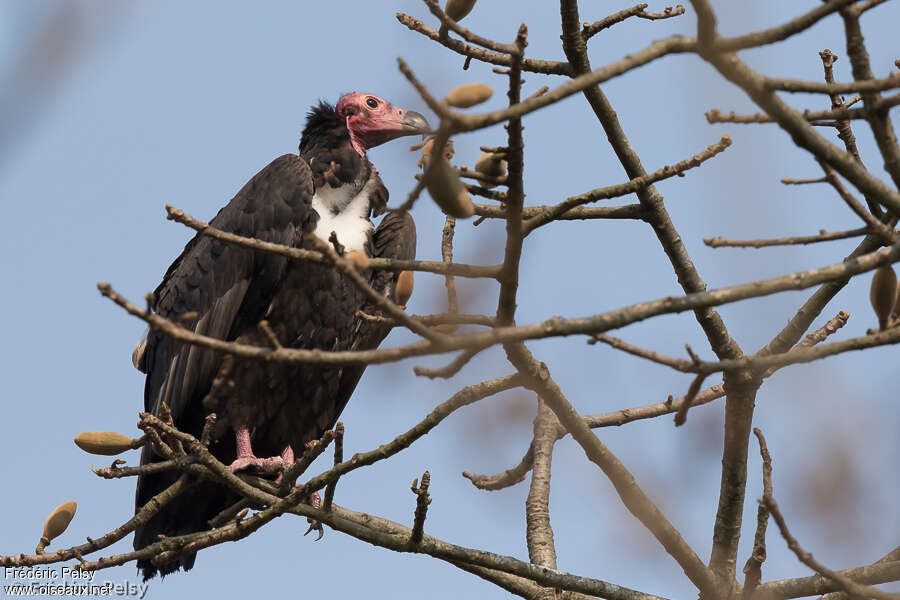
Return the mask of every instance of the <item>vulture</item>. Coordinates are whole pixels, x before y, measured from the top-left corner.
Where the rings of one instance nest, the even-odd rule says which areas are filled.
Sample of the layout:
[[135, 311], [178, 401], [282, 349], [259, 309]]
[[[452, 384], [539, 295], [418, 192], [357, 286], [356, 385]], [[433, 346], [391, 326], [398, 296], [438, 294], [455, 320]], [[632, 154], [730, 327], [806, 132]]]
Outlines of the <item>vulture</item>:
[[[409, 214], [388, 213], [374, 229], [370, 217], [384, 212], [389, 194], [376, 169], [366, 156], [367, 150], [398, 137], [426, 133], [429, 125], [421, 114], [399, 108], [372, 94], [353, 93], [342, 96], [334, 107], [323, 101], [309, 111], [297, 154], [286, 154], [274, 160], [253, 177], [209, 224], [216, 229], [297, 248], [314, 249], [312, 235], [328, 242], [333, 232], [344, 249], [375, 257], [413, 259], [415, 255], [415, 225]], [[176, 428], [199, 437], [207, 414], [217, 414], [209, 451], [235, 471], [294, 461], [294, 455], [334, 425], [365, 369], [365, 365], [333, 366], [226, 359], [223, 354], [177, 341], [151, 329], [133, 356], [136, 366], [145, 373], [144, 410], [156, 415], [167, 405]], [[367, 298], [345, 277], [330, 266], [240, 247], [197, 234], [165, 273], [151, 300], [152, 311], [201, 335], [247, 344], [271, 347], [273, 334], [283, 347], [335, 351], [374, 349], [387, 336], [390, 326], [356, 316], [358, 311], [376, 312]], [[198, 481], [135, 531], [134, 548], [138, 550], [165, 537], [210, 529], [209, 520], [239, 499], [232, 491], [211, 482]], [[136, 510], [175, 481], [178, 474], [172, 471], [140, 475], [136, 490]], [[149, 559], [137, 561], [144, 580], [194, 566], [195, 554], [183, 554], [168, 563], [155, 564]], [[399, 273], [366, 269], [360, 272], [378, 292], [394, 300]], [[142, 452], [141, 465], [163, 460], [147, 445]], [[213, 386], [217, 377], [226, 378], [230, 384]], [[262, 320], [269, 322], [269, 332], [261, 331]]]

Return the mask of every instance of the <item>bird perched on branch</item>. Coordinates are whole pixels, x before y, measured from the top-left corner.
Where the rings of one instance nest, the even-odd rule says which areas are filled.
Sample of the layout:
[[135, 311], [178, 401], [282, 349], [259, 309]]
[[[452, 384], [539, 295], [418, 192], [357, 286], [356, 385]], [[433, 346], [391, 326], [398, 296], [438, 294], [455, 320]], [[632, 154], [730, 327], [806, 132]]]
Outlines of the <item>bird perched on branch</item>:
[[[415, 226], [409, 214], [388, 213], [375, 231], [369, 217], [384, 212], [389, 193], [366, 154], [367, 150], [398, 137], [426, 133], [429, 125], [421, 114], [396, 107], [371, 94], [353, 93], [341, 97], [336, 106], [322, 102], [309, 111], [298, 154], [278, 157], [252, 178], [210, 223], [213, 228], [297, 248], [315, 249], [314, 236], [328, 242], [333, 232], [342, 248], [374, 257], [413, 259], [415, 254]], [[134, 354], [136, 366], [146, 373], [145, 410], [157, 415], [167, 407], [177, 428], [199, 436], [207, 413], [218, 414], [209, 449], [233, 471], [293, 463], [295, 453], [333, 426], [364, 371], [366, 365], [334, 366], [226, 360], [222, 354], [172, 339], [152, 330]], [[306, 261], [292, 261], [279, 255], [232, 245], [198, 233], [170, 267], [153, 295], [152, 310], [201, 335], [247, 344], [336, 351], [376, 348], [391, 329], [382, 322], [361, 319], [355, 314], [372, 306], [362, 292], [347, 278], [329, 265]], [[223, 486], [201, 481], [191, 486], [135, 532], [134, 549], [143, 548], [165, 537], [210, 529], [209, 521], [238, 498]], [[139, 476], [136, 494], [136, 510], [175, 481], [177, 473], [169, 472]], [[195, 554], [183, 554], [168, 563], [156, 564], [149, 559], [137, 561], [144, 578], [193, 567]], [[394, 300], [398, 272], [365, 269], [361, 273], [374, 289]], [[162, 460], [146, 445], [141, 464]], [[217, 377], [228, 379], [228, 385], [212, 385]]]

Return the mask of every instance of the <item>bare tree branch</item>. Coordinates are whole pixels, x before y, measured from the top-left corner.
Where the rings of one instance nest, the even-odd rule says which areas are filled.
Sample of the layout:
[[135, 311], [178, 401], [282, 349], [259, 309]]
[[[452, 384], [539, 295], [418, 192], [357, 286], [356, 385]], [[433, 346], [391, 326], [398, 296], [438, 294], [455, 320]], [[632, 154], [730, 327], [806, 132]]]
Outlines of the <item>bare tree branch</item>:
[[801, 245], [859, 237], [871, 233], [867, 227], [835, 232], [827, 232], [823, 231], [816, 235], [748, 240], [732, 240], [719, 237], [710, 237], [703, 240], [706, 245], [713, 248], [724, 247], [744, 247], [757, 248], [788, 245]]
[[593, 433], [567, 400], [549, 374], [546, 365], [537, 363], [523, 344], [507, 344], [505, 348], [510, 361], [514, 363], [523, 377], [525, 385], [541, 396], [556, 415], [562, 424], [582, 447], [589, 460], [601, 468], [610, 480], [627, 509], [646, 526], [672, 557], [676, 560], [690, 580], [704, 593], [714, 593], [716, 587], [713, 575], [686, 542], [681, 535], [637, 484], [634, 478], [626, 468]]
[[557, 420], [543, 401], [538, 398], [538, 413], [535, 418], [533, 432], [534, 440], [532, 444], [534, 460], [531, 483], [525, 506], [526, 510], [526, 536], [530, 559], [532, 563], [556, 569], [557, 562], [549, 509], [551, 469], [553, 447], [556, 441]]
[[[761, 581], [761, 567], [767, 556], [766, 551], [766, 532], [769, 515], [768, 509], [761, 503], [758, 508], [757, 519], [757, 528], [755, 533], [753, 550], [744, 567], [745, 581], [741, 598], [747, 599], [752, 598], [754, 590], [758, 587]], [[754, 428], [753, 432], [758, 438], [763, 465], [764, 496], [772, 496], [772, 486], [771, 477], [772, 469], [771, 460], [764, 436], [759, 428]]]
[[630, 8], [617, 12], [591, 24], [584, 23], [581, 32], [583, 38], [586, 41], [601, 31], [621, 22], [631, 17], [636, 17], [651, 20], [660, 20], [682, 15], [685, 11], [683, 6], [679, 5], [675, 7], [666, 7], [664, 11], [657, 13], [649, 13], [645, 10], [649, 5], [645, 3], [641, 3]]
[[900, 598], [900, 594], [887, 593], [868, 585], [857, 583], [851, 578], [839, 572], [830, 570], [814, 559], [812, 555], [803, 549], [791, 534], [772, 494], [763, 497], [762, 502], [778, 526], [789, 547], [797, 556], [799, 560], [824, 577], [833, 581], [845, 591], [855, 596], [885, 600], [896, 600]]

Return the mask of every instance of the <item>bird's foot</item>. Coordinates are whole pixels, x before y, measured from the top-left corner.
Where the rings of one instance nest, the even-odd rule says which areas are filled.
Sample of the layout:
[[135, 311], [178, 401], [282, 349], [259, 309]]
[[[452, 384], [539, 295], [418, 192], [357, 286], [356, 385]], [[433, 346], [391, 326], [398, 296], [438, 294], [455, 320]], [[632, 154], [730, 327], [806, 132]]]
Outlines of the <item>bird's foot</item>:
[[[322, 523], [312, 518], [307, 518], [308, 523], [310, 524], [308, 529], [304, 534], [304, 536], [315, 530], [318, 534], [318, 535], [315, 541], [319, 541], [324, 535], [324, 529]], [[318, 492], [313, 492], [307, 500], [307, 503], [314, 508], [320, 508], [321, 504], [321, 498]]]
[[228, 470], [233, 473], [251, 468], [260, 474], [267, 475], [281, 474], [288, 465], [281, 456], [277, 456], [268, 458], [259, 458], [252, 455], [248, 456], [239, 457], [228, 466]]
[[251, 468], [261, 475], [280, 475], [287, 466], [293, 462], [293, 453], [289, 445], [282, 455], [268, 458], [258, 458], [253, 454], [249, 429], [245, 426], [235, 429], [237, 454], [237, 458], [227, 468], [233, 473]]

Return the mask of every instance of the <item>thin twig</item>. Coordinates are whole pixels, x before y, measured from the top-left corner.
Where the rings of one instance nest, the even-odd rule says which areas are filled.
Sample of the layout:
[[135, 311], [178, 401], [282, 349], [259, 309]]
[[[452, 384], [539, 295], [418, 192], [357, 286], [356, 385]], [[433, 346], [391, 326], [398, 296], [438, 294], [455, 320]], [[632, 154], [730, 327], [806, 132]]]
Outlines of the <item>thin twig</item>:
[[[837, 119], [834, 125], [838, 132], [838, 136], [844, 144], [847, 151], [861, 164], [863, 163], [856, 144], [856, 140], [852, 130], [851, 121], [847, 119]], [[826, 84], [834, 84], [833, 65], [839, 58], [827, 48], [819, 53], [822, 60]], [[844, 103], [843, 99], [839, 92], [829, 93], [832, 109], [845, 108], [853, 103]], [[873, 199], [866, 198], [867, 205], [872, 214], [879, 222], [884, 214], [881, 208]], [[861, 95], [856, 97], [861, 101]]]
[[430, 475], [429, 471], [425, 471], [422, 476], [420, 485], [418, 478], [414, 479], [410, 490], [416, 495], [416, 508], [414, 514], [414, 522], [410, 538], [410, 545], [418, 545], [422, 540], [425, 520], [427, 515], [427, 510], [431, 500], [428, 490], [430, 483]]
[[692, 381], [686, 394], [674, 418], [674, 422], [677, 427], [685, 424], [688, 411], [693, 404], [707, 375], [703, 373], [699, 373]]
[[879, 220], [871, 213], [865, 209], [859, 201], [845, 188], [829, 165], [820, 159], [816, 160], [824, 171], [827, 182], [837, 191], [839, 195], [855, 214], [860, 217], [874, 234], [879, 236], [886, 245], [894, 244], [895, 239], [892, 230]]
[[790, 245], [803, 245], [851, 238], [869, 234], [871, 230], [867, 227], [834, 232], [822, 231], [817, 235], [747, 240], [732, 240], [721, 237], [707, 238], [703, 240], [706, 245], [713, 248], [726, 247], [742, 247], [757, 248]]
[[[639, 204], [632, 204], [624, 206], [580, 207], [570, 209], [556, 217], [555, 221], [570, 220], [611, 219], [645, 219], [646, 210]], [[506, 209], [502, 206], [498, 207], [481, 204], [475, 204], [475, 213], [482, 217], [506, 219]], [[527, 220], [553, 209], [553, 206], [529, 206], [523, 208], [523, 217]]]
[[[334, 428], [335, 433], [334, 448], [334, 456], [333, 465], [336, 466], [344, 461], [343, 455], [344, 427], [343, 423], [339, 421]], [[336, 487], [339, 479], [336, 479], [327, 485], [324, 497], [323, 509], [327, 511], [331, 510]]]
[[250, 502], [246, 499], [242, 499], [223, 510], [217, 515], [208, 521], [209, 527], [214, 529], [222, 526], [236, 518], [238, 514], [245, 510], [250, 506]]
[[[870, 109], [864, 108], [852, 109], [843, 107], [837, 109], [814, 111], [805, 109], [801, 114], [802, 118], [812, 123], [830, 119], [865, 119], [870, 112], [882, 112], [900, 104], [900, 94], [896, 94], [882, 99]], [[728, 123], [743, 124], [766, 123], [777, 123], [777, 119], [765, 113], [758, 113], [747, 115], [736, 114], [733, 110], [726, 114], [714, 108], [705, 113], [708, 123]]]
[[801, 547], [796, 539], [792, 536], [772, 494], [763, 497], [761, 502], [771, 514], [788, 546], [795, 554], [800, 561], [819, 574], [835, 582], [845, 591], [855, 596], [885, 600], [896, 600], [900, 598], [900, 594], [888, 593], [871, 586], [855, 582], [850, 578], [838, 572], [829, 569], [814, 559], [812, 555]]
[[659, 181], [675, 176], [679, 176], [723, 152], [732, 144], [731, 138], [725, 134], [720, 140], [693, 157], [678, 162], [673, 165], [667, 165], [656, 171], [638, 176], [625, 183], [598, 189], [568, 198], [564, 201], [527, 220], [525, 226], [526, 235], [535, 229], [557, 218], [573, 208], [602, 199], [607, 199], [622, 196], [637, 191]]
[[[447, 215], [442, 233], [441, 250], [442, 258], [442, 262], [449, 264], [453, 262], [453, 240], [455, 231], [456, 221], [454, 217]], [[453, 275], [447, 274], [445, 277], [445, 285], [447, 292], [448, 305], [447, 314], [455, 314], [459, 312], [458, 299]]]
[[272, 345], [272, 347], [277, 349], [283, 347], [274, 331], [267, 320], [261, 320], [258, 325], [259, 328]]
[[596, 334], [589, 339], [587, 343], [592, 344], [598, 342], [602, 342], [612, 347], [633, 355], [643, 358], [662, 365], [668, 366], [681, 372], [696, 372], [695, 363], [689, 360], [673, 358], [654, 351], [647, 350], [630, 344], [619, 338], [605, 334]]
[[[759, 585], [761, 581], [761, 567], [766, 558], [766, 532], [769, 513], [764, 505], [760, 504], [758, 508], [757, 521], [757, 527], [754, 538], [754, 548], [743, 569], [745, 579], [742, 598], [748, 600], [753, 596], [754, 591]], [[753, 432], [759, 441], [761, 457], [763, 464], [762, 469], [763, 477], [764, 495], [772, 496], [771, 476], [772, 472], [771, 457], [767, 447], [765, 438], [759, 428], [754, 428]]]
[[828, 181], [823, 177], [817, 178], [797, 179], [785, 177], [780, 180], [781, 184], [790, 185], [804, 185], [808, 184], [823, 183]]
[[835, 83], [832, 77], [830, 81], [826, 80], [826, 83], [780, 78], [766, 78], [766, 84], [770, 89], [790, 92], [819, 93], [833, 95], [861, 92], [885, 91], [900, 87], [900, 74], [895, 73], [886, 78], [857, 81], [845, 83]]
[[808, 348], [820, 343], [845, 325], [850, 317], [850, 313], [845, 311], [840, 311], [835, 317], [831, 319], [824, 325], [815, 331], [809, 334], [800, 342], [795, 347], [796, 349], [803, 348]]
[[684, 14], [685, 10], [681, 4], [674, 7], [666, 7], [664, 11], [655, 13], [648, 13], [645, 10], [649, 4], [642, 3], [630, 8], [617, 12], [591, 24], [584, 23], [582, 27], [581, 34], [585, 41], [586, 41], [601, 31], [621, 22], [632, 16], [650, 20], [655, 20], [664, 19]]
[[501, 473], [494, 475], [488, 475], [474, 474], [463, 470], [462, 475], [471, 481], [477, 488], [485, 490], [497, 490], [512, 486], [524, 480], [527, 474], [533, 466], [534, 456], [533, 441], [526, 454], [516, 466]]
[[437, 368], [429, 368], [417, 366], [413, 368], [415, 375], [428, 377], [429, 379], [442, 378], [449, 378], [455, 375], [479, 353], [485, 348], [482, 347], [474, 347], [461, 351], [453, 361], [443, 367]]
[[[397, 13], [396, 17], [400, 23], [412, 30], [423, 35], [457, 53], [484, 62], [497, 65], [508, 66], [512, 63], [508, 54], [478, 48], [447, 36], [441, 36], [439, 31], [432, 29], [419, 20], [403, 13]], [[548, 74], [565, 75], [569, 73], [569, 66], [566, 62], [532, 59], [524, 59], [521, 66], [525, 71]]]
[[[168, 218], [185, 225], [206, 236], [243, 247], [264, 251], [296, 260], [305, 260], [322, 263], [326, 260], [320, 252], [291, 247], [237, 235], [210, 227], [207, 223], [197, 220], [183, 211], [167, 205]], [[447, 264], [442, 262], [428, 261], [407, 261], [379, 258], [370, 258], [368, 268], [381, 269], [397, 272], [406, 270], [430, 272], [438, 274], [450, 274], [464, 277], [487, 278], [496, 278], [500, 267], [467, 265], [462, 263]]]

